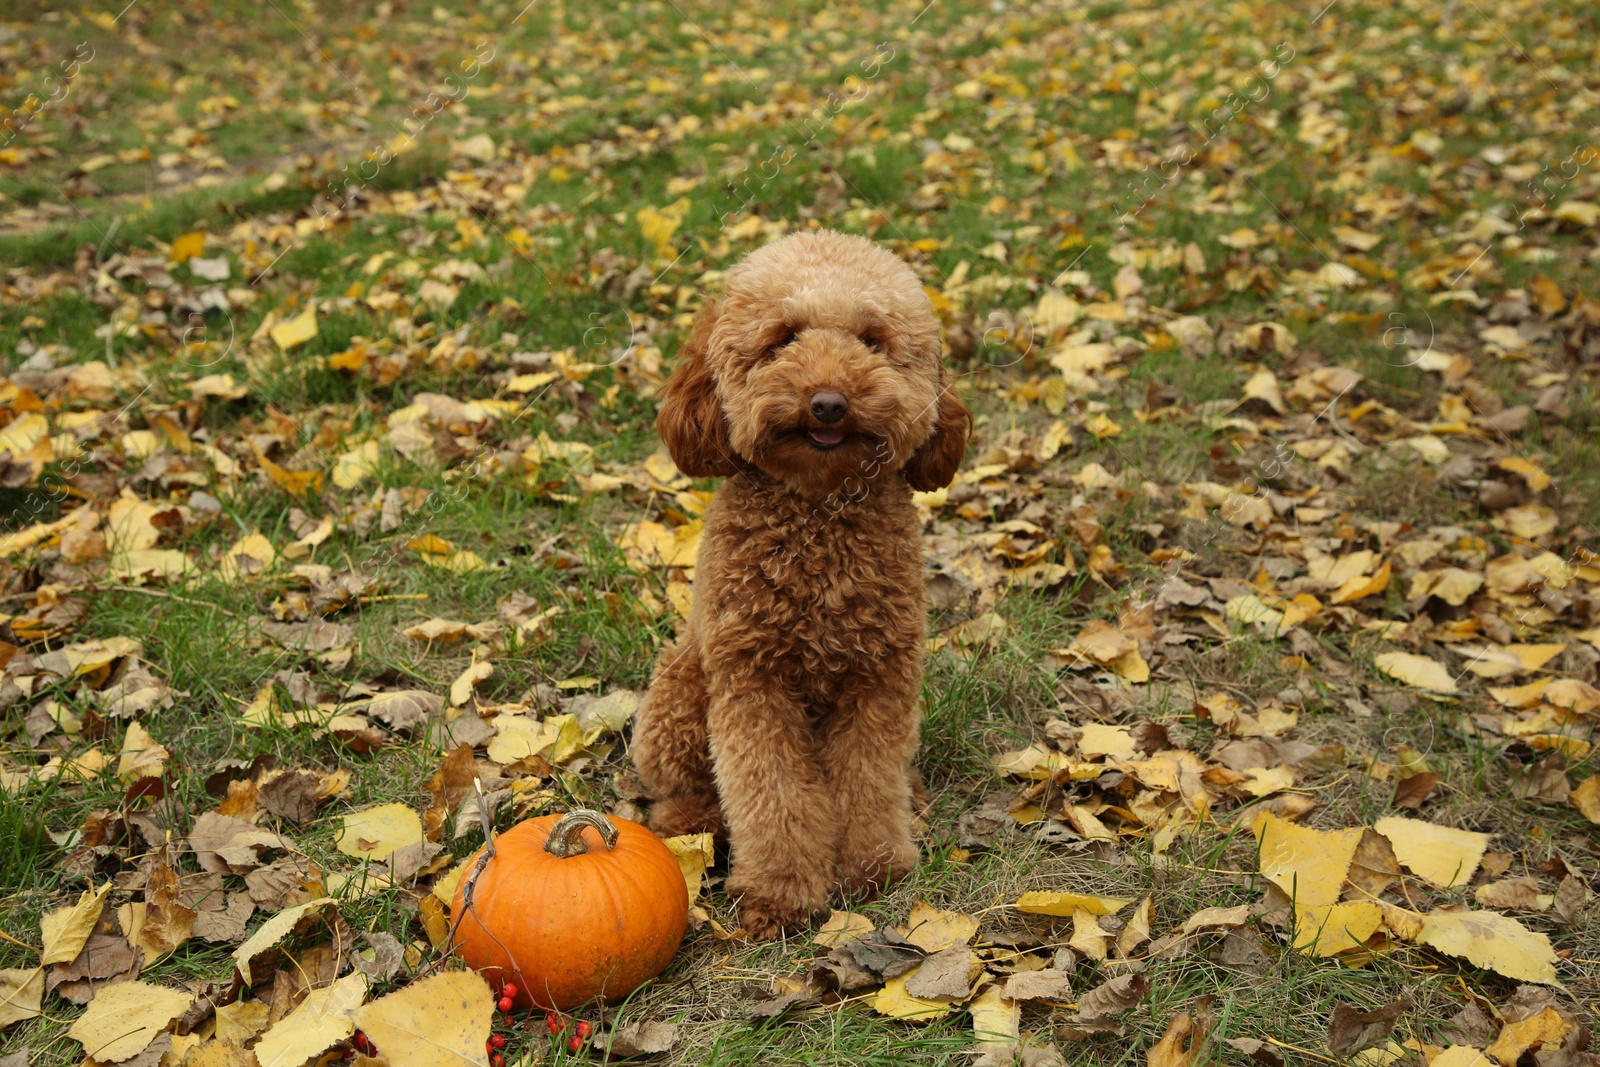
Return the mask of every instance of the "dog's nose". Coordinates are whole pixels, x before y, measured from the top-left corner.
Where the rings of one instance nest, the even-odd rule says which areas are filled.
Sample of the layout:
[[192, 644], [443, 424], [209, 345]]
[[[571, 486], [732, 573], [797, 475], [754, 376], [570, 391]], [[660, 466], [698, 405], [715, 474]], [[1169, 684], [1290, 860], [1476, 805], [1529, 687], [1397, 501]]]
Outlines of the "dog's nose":
[[843, 419], [848, 409], [848, 401], [842, 393], [831, 391], [822, 391], [814, 394], [810, 402], [810, 410], [814, 417], [826, 424], [836, 423]]

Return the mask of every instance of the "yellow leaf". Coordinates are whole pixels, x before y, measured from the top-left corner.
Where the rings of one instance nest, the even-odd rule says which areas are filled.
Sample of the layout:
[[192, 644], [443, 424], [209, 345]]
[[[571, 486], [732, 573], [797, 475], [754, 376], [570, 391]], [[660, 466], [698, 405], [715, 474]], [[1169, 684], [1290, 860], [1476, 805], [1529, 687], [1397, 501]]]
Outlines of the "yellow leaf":
[[1258, 842], [1260, 872], [1292, 898], [1300, 909], [1328, 906], [1337, 902], [1363, 832], [1362, 828], [1325, 832], [1289, 823], [1268, 812], [1263, 812], [1251, 826]]
[[66, 1035], [82, 1044], [86, 1055], [102, 1064], [127, 1059], [143, 1051], [157, 1035], [190, 1006], [194, 998], [189, 992], [135, 981], [125, 981], [101, 986], [84, 1014], [74, 1021]]
[[1591, 823], [1600, 825], [1600, 775], [1588, 777], [1569, 794], [1569, 802]]
[[1456, 1045], [1445, 1049], [1428, 1062], [1428, 1067], [1493, 1067], [1493, 1063], [1487, 1058], [1482, 1050], [1474, 1047]]
[[124, 780], [146, 777], [159, 777], [163, 773], [165, 763], [170, 754], [163, 746], [155, 742], [140, 723], [134, 721], [128, 727], [119, 756], [117, 777]]
[[409, 806], [399, 803], [392, 803], [344, 815], [336, 847], [346, 855], [380, 861], [386, 859], [396, 850], [423, 841], [423, 830], [420, 816]]
[[1402, 652], [1387, 652], [1375, 657], [1374, 664], [1384, 673], [1408, 685], [1439, 693], [1453, 693], [1457, 691], [1456, 682], [1447, 669], [1440, 663], [1425, 656]]
[[1297, 909], [1294, 947], [1301, 952], [1320, 957], [1328, 957], [1346, 951], [1363, 947], [1365, 943], [1378, 929], [1383, 915], [1382, 907], [1375, 901], [1352, 901]]
[[335, 461], [331, 476], [332, 480], [337, 487], [347, 489], [353, 488], [376, 470], [379, 458], [379, 443], [375, 440], [369, 440], [356, 448], [339, 455]]
[[319, 471], [293, 471], [282, 467], [267, 458], [259, 447], [252, 441], [252, 447], [256, 453], [258, 465], [273, 483], [293, 495], [299, 496], [320, 491], [323, 483], [323, 474]]
[[1530, 931], [1515, 919], [1492, 912], [1435, 912], [1425, 916], [1418, 941], [1510, 978], [1544, 984], [1557, 984], [1554, 952], [1546, 935]]
[[1445, 827], [1419, 820], [1390, 815], [1377, 821], [1372, 828], [1389, 840], [1399, 862], [1408, 869], [1431, 882], [1447, 888], [1466, 884], [1476, 872], [1491, 835]]
[[969, 942], [976, 933], [979, 925], [977, 918], [966, 914], [938, 909], [918, 900], [912, 907], [907, 924], [906, 936], [908, 941], [930, 953], [938, 952], [955, 944]]
[[1115, 898], [1065, 892], [1033, 891], [1022, 894], [1015, 906], [1018, 910], [1026, 913], [1067, 917], [1080, 910], [1099, 916], [1114, 914], [1131, 902], [1132, 898]]
[[1280, 415], [1286, 414], [1287, 408], [1278, 382], [1271, 369], [1261, 368], [1246, 382], [1243, 392], [1245, 400], [1252, 399], [1260, 400]]
[[108, 882], [98, 890], [83, 892], [76, 904], [56, 909], [41, 917], [42, 949], [41, 965], [46, 966], [59, 963], [69, 963], [77, 958], [101, 916], [112, 883]]
[[273, 326], [269, 332], [271, 338], [280, 350], [287, 351], [316, 337], [318, 333], [315, 304], [311, 304], [299, 315]]
[[243, 577], [253, 577], [269, 569], [276, 558], [276, 553], [271, 543], [260, 533], [252, 533], [239, 540], [225, 554], [218, 567], [218, 575], [225, 581], [232, 583]]
[[701, 892], [706, 871], [714, 862], [714, 838], [709, 832], [667, 838], [662, 841], [676, 858], [686, 883], [690, 902], [697, 901]]
[[659, 210], [649, 206], [640, 209], [635, 215], [645, 241], [651, 245], [655, 255], [669, 257], [676, 253], [671, 240], [691, 207], [688, 198], [681, 198], [667, 207]]
[[38, 1017], [42, 1012], [41, 1008], [44, 989], [44, 967], [0, 969], [0, 1031], [16, 1022]]
[[455, 706], [465, 706], [471, 697], [477, 684], [485, 680], [493, 674], [494, 665], [486, 660], [469, 665], [452, 683], [450, 693], [450, 703]]
[[337, 908], [337, 901], [329, 897], [321, 897], [280, 910], [257, 929], [233, 954], [236, 969], [247, 981], [250, 976], [251, 962], [256, 955], [274, 946], [291, 932], [306, 915], [331, 907]]
[[952, 998], [924, 999], [913, 996], [906, 991], [906, 982], [916, 974], [920, 967], [888, 980], [883, 988], [874, 997], [873, 1006], [879, 1013], [897, 1019], [920, 1022], [928, 1021], [951, 1014], [959, 1004]]
[[999, 984], [990, 984], [968, 1006], [972, 1021], [972, 1026], [979, 1050], [1010, 1048], [1019, 1041], [1020, 1002], [1006, 999]]
[[1337, 604], [1348, 603], [1379, 594], [1386, 590], [1391, 576], [1391, 566], [1386, 561], [1371, 578], [1354, 578], [1348, 581], [1330, 596], [1330, 603]]
[[1523, 1053], [1537, 1049], [1555, 1049], [1561, 1045], [1564, 1038], [1576, 1028], [1574, 1023], [1566, 1020], [1553, 1008], [1547, 1007], [1540, 1014], [1515, 1022], [1508, 1022], [1486, 1052], [1504, 1067], [1514, 1067]]
[[1086, 757], [1107, 756], [1120, 760], [1132, 760], [1136, 754], [1135, 741], [1128, 727], [1096, 723], [1084, 723], [1078, 745], [1079, 753]]
[[[311, 991], [300, 1005], [263, 1034], [254, 1051], [260, 1067], [297, 1067], [352, 1034], [356, 1028], [351, 1015], [360, 1005], [366, 994], [366, 978], [360, 971], [355, 971], [328, 986]], [[381, 1049], [387, 1058], [390, 1050]]]
[[826, 947], [831, 948], [848, 941], [860, 938], [874, 929], [873, 923], [864, 916], [849, 912], [833, 910], [829, 919], [819, 930], [813, 939], [813, 943]]
[[1468, 658], [1465, 667], [1481, 677], [1499, 678], [1537, 670], [1567, 647], [1565, 643], [1552, 644], [1516, 644], [1500, 646], [1463, 646], [1456, 649], [1459, 654]]
[[371, 1040], [392, 1067], [451, 1067], [488, 1064], [484, 1048], [492, 1029], [495, 998], [486, 979], [471, 970], [441, 973], [412, 984], [355, 1010], [354, 1023]]
[[195, 231], [180, 236], [173, 241], [169, 253], [169, 261], [176, 263], [184, 263], [192, 258], [203, 255], [206, 242], [206, 233], [199, 231]]

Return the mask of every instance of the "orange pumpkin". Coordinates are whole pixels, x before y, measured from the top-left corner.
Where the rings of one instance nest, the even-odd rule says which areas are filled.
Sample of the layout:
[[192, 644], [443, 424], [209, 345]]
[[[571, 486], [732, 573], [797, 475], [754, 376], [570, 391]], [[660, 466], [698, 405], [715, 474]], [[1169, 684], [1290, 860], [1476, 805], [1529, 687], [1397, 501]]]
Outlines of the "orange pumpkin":
[[453, 942], [458, 956], [497, 986], [508, 981], [516, 986], [518, 1005], [569, 1010], [594, 999], [620, 1000], [668, 967], [687, 929], [687, 886], [674, 855], [647, 829], [636, 822], [584, 810], [526, 820], [495, 839], [489, 859], [479, 868], [483, 850], [475, 855], [456, 890], [452, 910]]

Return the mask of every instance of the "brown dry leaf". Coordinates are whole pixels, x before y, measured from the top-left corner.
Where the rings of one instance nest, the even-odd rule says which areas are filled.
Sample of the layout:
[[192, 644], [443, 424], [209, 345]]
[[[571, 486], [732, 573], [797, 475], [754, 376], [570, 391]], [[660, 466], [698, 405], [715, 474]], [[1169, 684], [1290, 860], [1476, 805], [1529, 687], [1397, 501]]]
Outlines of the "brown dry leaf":
[[1389, 840], [1401, 865], [1424, 878], [1446, 888], [1467, 884], [1476, 871], [1490, 840], [1491, 835], [1445, 827], [1419, 820], [1390, 816], [1377, 821], [1372, 828]]
[[678, 1031], [676, 1025], [660, 1022], [634, 1022], [621, 1027], [598, 1039], [594, 1045], [612, 1058], [623, 1058], [638, 1055], [653, 1055], [669, 1051], [677, 1041]]
[[970, 995], [972, 981], [983, 972], [982, 963], [965, 943], [956, 943], [941, 951], [930, 954], [907, 978], [906, 992], [914, 997], [929, 1000], [944, 998], [964, 1000]]
[[1347, 899], [1376, 899], [1401, 876], [1400, 868], [1389, 839], [1368, 828], [1363, 833], [1352, 861], [1348, 875], [1348, 886], [1342, 895]]
[[1004, 996], [1009, 1000], [1016, 1002], [1039, 999], [1064, 1002], [1072, 1000], [1072, 974], [1067, 971], [1050, 968], [1024, 972], [1013, 975], [1004, 984]]
[[1454, 956], [1465, 958], [1476, 965], [1522, 981], [1551, 985], [1556, 984], [1555, 954], [1546, 935], [1531, 931], [1514, 919], [1491, 912], [1435, 912], [1424, 917], [1422, 928], [1416, 940]]
[[1151, 987], [1151, 979], [1143, 974], [1127, 974], [1115, 977], [1090, 990], [1079, 998], [1077, 1011], [1074, 1017], [1078, 1022], [1112, 1017], [1133, 1008], [1147, 996]]
[[487, 1066], [485, 1044], [491, 1032], [495, 1006], [495, 997], [484, 978], [470, 970], [436, 974], [363, 1006], [354, 1012], [355, 1023], [369, 1038], [392, 1067], [454, 1067], [465, 1064]]
[[916, 974], [916, 968], [907, 973], [888, 979], [883, 987], [874, 997], [872, 1003], [875, 1010], [886, 1016], [909, 1021], [928, 1021], [951, 1014], [959, 1003], [950, 997], [936, 1000], [922, 999], [911, 995], [906, 988], [908, 979]]
[[1327, 1047], [1337, 1056], [1342, 1057], [1385, 1040], [1393, 1029], [1400, 1015], [1412, 1007], [1411, 1001], [1402, 997], [1382, 1007], [1364, 1012], [1349, 1004], [1342, 1002], [1335, 1004], [1329, 1020], [1327, 1035]]
[[86, 1055], [102, 1063], [125, 1060], [143, 1051], [167, 1026], [190, 1006], [194, 998], [191, 993], [136, 981], [110, 984], [101, 988], [83, 1015], [74, 1021], [66, 1035], [82, 1044]]
[[1546, 896], [1541, 899], [1537, 880], [1530, 877], [1513, 877], [1479, 886], [1474, 893], [1474, 898], [1477, 903], [1486, 907], [1508, 910], [1544, 910], [1550, 907], [1553, 898]]

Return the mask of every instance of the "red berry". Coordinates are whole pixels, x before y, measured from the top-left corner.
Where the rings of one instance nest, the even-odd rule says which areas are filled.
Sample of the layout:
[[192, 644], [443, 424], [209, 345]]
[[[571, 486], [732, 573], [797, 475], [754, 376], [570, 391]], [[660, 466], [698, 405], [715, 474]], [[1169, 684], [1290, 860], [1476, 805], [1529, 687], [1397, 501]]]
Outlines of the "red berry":
[[577, 1036], [574, 1036], [568, 1040], [568, 1046], [571, 1051], [576, 1052], [582, 1048], [582, 1039]]
[[489, 1045], [495, 1050], [500, 1050], [505, 1048], [507, 1043], [506, 1037], [501, 1034], [494, 1034], [489, 1040]]
[[505, 1067], [506, 1060], [504, 1056], [499, 1053], [496, 1053], [490, 1057], [490, 1063], [491, 1067]]
[[502, 996], [498, 1002], [497, 1007], [503, 1013], [508, 1013], [514, 1008], [514, 1000], [508, 996]]
[[372, 1053], [373, 1046], [363, 1031], [356, 1031], [352, 1038], [352, 1044], [356, 1050], [369, 1055]]
[[552, 1035], [556, 1035], [562, 1032], [565, 1028], [565, 1024], [557, 1012], [547, 1012], [546, 1019], [546, 1024], [548, 1032]]
[[514, 998], [518, 995], [518, 986], [508, 982], [502, 987], [502, 996]]
[[580, 1020], [576, 1024], [575, 1031], [578, 1037], [582, 1039], [587, 1039], [593, 1031], [592, 1025], [587, 1021]]

